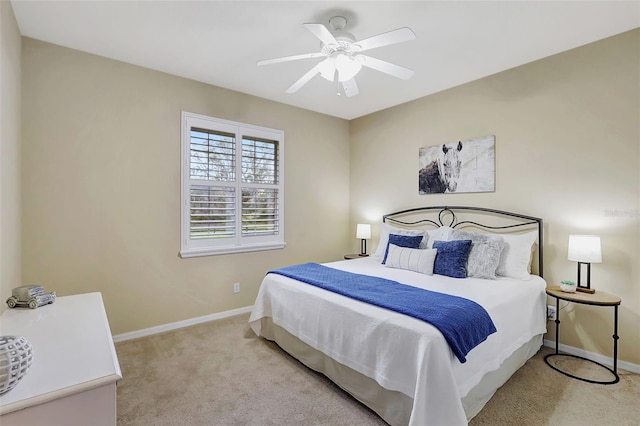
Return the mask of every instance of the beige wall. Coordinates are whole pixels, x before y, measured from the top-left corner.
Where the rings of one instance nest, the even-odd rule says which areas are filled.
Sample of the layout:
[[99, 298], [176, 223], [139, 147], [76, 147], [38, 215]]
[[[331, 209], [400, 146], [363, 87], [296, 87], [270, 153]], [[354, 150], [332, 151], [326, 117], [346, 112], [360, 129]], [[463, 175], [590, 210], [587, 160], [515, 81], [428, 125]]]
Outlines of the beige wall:
[[20, 256], [21, 252], [20, 181], [20, 125], [21, 99], [20, 95], [21, 77], [21, 37], [10, 2], [2, 0], [0, 4], [0, 313], [6, 309], [5, 301], [11, 294], [11, 289], [21, 285], [21, 271]]
[[[261, 279], [269, 268], [306, 261], [329, 261], [339, 259], [349, 247], [349, 122], [342, 120], [23, 37], [23, 274], [25, 283], [40, 283], [62, 295], [95, 291], [102, 292], [114, 335], [252, 305]], [[283, 130], [285, 134], [285, 249], [259, 252], [184, 259], [177, 257], [180, 246], [180, 114], [181, 110]], [[241, 282], [241, 293], [233, 294], [232, 283]]]
[[[545, 277], [550, 284], [556, 284], [562, 279], [575, 279], [577, 264], [567, 260], [568, 235], [572, 233], [596, 233], [602, 237], [603, 263], [592, 265], [592, 283], [595, 288], [620, 296], [620, 359], [640, 365], [640, 245], [640, 29], [631, 32], [564, 53], [355, 120], [351, 122], [351, 190], [352, 222], [379, 220], [381, 214], [398, 209], [429, 205], [475, 205], [514, 211], [541, 217], [545, 220]], [[496, 192], [479, 194], [419, 195], [417, 188], [418, 150], [423, 147], [486, 135], [496, 135]], [[565, 309], [562, 314], [561, 342], [612, 357], [613, 309], [579, 307]]]

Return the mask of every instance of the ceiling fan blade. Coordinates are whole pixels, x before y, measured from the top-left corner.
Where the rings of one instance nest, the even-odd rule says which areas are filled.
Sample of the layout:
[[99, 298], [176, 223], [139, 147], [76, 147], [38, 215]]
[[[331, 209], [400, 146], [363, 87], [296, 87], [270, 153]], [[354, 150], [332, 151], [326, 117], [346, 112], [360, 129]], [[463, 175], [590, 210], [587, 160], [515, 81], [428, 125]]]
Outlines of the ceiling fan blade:
[[360, 51], [363, 51], [380, 47], [416, 39], [415, 33], [409, 27], [404, 27], [367, 38], [356, 42], [354, 45], [360, 47]]
[[339, 44], [335, 38], [331, 33], [325, 26], [321, 24], [309, 23], [305, 23], [304, 26], [313, 34], [326, 45], [333, 44]]
[[316, 74], [320, 73], [321, 68], [323, 63], [330, 59], [328, 58], [316, 65], [306, 73], [297, 81], [284, 92], [291, 94], [296, 92], [303, 86], [313, 78]]
[[278, 63], [303, 59], [314, 58], [325, 56], [322, 52], [318, 52], [316, 53], [312, 53], [296, 55], [271, 59], [263, 60], [257, 62], [257, 66], [261, 66], [266, 65]]
[[352, 79], [342, 82], [343, 87], [345, 94], [347, 97], [351, 97], [355, 96], [359, 94], [359, 91], [355, 78], [352, 78]]
[[362, 65], [369, 68], [391, 75], [398, 78], [406, 80], [410, 79], [413, 75], [414, 71], [404, 67], [397, 65], [365, 55], [358, 55], [359, 60], [362, 61]]

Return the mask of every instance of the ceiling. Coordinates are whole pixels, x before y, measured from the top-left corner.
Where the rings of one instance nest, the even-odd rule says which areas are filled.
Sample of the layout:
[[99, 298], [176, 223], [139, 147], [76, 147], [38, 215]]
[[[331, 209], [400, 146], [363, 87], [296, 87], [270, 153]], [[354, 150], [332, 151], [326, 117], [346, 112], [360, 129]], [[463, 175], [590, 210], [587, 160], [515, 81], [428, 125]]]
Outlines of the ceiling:
[[[22, 35], [287, 104], [346, 119], [352, 119], [437, 92], [542, 58], [639, 27], [640, 23], [640, 1], [382, 1], [117, 1], [55, 1], [11, 0]], [[322, 59], [309, 59], [257, 67], [258, 60], [319, 51], [321, 42], [302, 26], [303, 22], [328, 24], [329, 17], [342, 15], [349, 21], [344, 29], [361, 39], [402, 27], [410, 27], [417, 36], [416, 40], [366, 51], [368, 55], [412, 69], [416, 74], [407, 82], [365, 67], [356, 78], [361, 93], [355, 97], [337, 96], [337, 85], [317, 76], [295, 94], [286, 94], [285, 90]]]

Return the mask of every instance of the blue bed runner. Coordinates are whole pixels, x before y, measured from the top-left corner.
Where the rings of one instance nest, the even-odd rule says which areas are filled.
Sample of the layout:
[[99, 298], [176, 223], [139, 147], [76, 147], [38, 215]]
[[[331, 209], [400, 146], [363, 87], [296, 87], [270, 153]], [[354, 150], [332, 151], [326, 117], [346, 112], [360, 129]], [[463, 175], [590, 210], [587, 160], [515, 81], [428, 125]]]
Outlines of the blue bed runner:
[[465, 363], [467, 354], [496, 331], [495, 325], [484, 308], [475, 302], [464, 298], [426, 290], [414, 287], [383, 278], [348, 272], [328, 267], [315, 263], [307, 263], [275, 269], [269, 272], [301, 281], [357, 300], [405, 314], [432, 324], [442, 333], [454, 353], [461, 363]]

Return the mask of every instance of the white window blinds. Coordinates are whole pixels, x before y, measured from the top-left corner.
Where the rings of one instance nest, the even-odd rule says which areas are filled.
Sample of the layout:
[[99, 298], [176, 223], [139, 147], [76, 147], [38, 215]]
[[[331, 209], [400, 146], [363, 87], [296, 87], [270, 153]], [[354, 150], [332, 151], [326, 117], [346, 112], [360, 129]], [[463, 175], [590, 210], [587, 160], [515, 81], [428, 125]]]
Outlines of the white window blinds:
[[283, 228], [283, 214], [282, 157], [283, 135], [281, 131], [236, 123], [189, 113], [183, 113], [183, 161], [182, 244], [181, 253], [182, 257], [271, 249], [284, 247]]
[[279, 211], [278, 206], [279, 192], [277, 188], [278, 180], [278, 141], [260, 139], [243, 136], [242, 145], [242, 232], [243, 236], [252, 235], [277, 235], [279, 231]]

